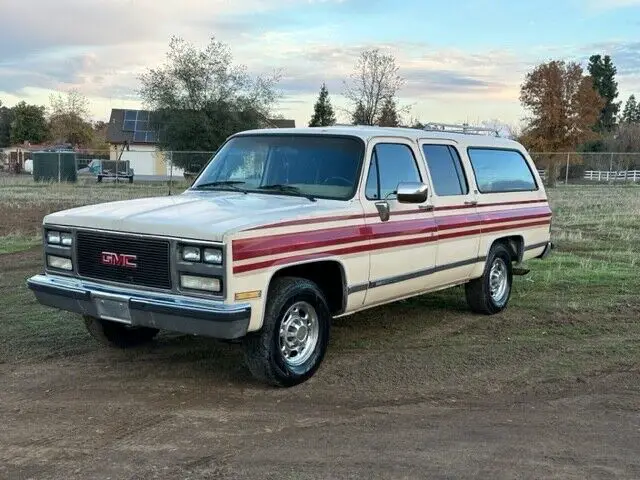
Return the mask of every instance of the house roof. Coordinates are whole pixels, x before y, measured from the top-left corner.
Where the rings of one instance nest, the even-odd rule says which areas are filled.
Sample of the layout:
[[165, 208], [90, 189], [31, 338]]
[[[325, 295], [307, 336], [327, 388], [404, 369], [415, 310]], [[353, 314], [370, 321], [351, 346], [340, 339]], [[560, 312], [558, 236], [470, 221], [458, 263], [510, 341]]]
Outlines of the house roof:
[[[107, 129], [106, 138], [107, 142], [113, 144], [123, 144], [126, 140], [130, 145], [137, 144], [153, 144], [157, 143], [157, 133], [152, 130], [149, 124], [150, 111], [146, 110], [118, 109], [112, 109], [110, 118]], [[295, 120], [287, 119], [268, 119], [266, 123], [269, 128], [295, 128]]]

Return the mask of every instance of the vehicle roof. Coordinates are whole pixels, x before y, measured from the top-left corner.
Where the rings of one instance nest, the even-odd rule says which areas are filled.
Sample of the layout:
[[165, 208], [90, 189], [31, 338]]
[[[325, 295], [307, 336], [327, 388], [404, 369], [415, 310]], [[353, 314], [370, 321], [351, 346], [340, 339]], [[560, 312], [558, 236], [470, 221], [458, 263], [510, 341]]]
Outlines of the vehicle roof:
[[352, 136], [360, 138], [366, 141], [376, 137], [402, 137], [414, 141], [426, 139], [435, 140], [450, 140], [463, 145], [486, 146], [522, 149], [521, 143], [506, 138], [487, 135], [426, 130], [412, 128], [365, 126], [332, 126], [330, 127], [309, 127], [256, 129], [240, 132], [235, 135], [257, 134], [261, 135], [276, 134], [315, 134], [319, 135], [326, 134]]

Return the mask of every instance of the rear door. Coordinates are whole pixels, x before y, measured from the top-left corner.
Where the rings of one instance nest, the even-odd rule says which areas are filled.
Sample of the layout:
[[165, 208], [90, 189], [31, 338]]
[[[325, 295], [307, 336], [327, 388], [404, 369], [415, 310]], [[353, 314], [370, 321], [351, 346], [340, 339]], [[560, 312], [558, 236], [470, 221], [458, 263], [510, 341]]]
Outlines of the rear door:
[[424, 140], [419, 143], [433, 187], [433, 206], [438, 235], [435, 272], [432, 278], [433, 286], [441, 286], [460, 282], [469, 278], [475, 264], [479, 261], [478, 256], [481, 234], [481, 227], [476, 207], [478, 198], [470, 180], [471, 175], [462, 159], [463, 152], [458, 149], [455, 142]]

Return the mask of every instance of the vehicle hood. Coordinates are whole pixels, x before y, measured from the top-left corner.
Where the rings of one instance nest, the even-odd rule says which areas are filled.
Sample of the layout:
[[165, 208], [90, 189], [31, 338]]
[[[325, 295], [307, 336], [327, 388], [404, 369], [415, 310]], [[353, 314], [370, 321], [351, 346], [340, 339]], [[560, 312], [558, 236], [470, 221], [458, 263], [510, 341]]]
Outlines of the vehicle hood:
[[214, 241], [224, 241], [226, 236], [236, 232], [262, 225], [289, 219], [329, 215], [333, 211], [345, 209], [345, 202], [318, 199], [315, 203], [304, 197], [236, 192], [197, 192], [190, 191], [177, 195], [111, 202], [86, 206], [65, 210], [48, 215], [44, 219], [44, 224], [49, 224], [154, 235], [158, 235]]

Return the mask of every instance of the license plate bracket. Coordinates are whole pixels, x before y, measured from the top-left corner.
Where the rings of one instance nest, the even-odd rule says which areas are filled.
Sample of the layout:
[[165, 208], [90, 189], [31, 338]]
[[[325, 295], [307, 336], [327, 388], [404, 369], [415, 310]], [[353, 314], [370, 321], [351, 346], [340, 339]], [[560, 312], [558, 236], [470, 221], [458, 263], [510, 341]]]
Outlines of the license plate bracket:
[[125, 297], [94, 295], [93, 300], [98, 316], [102, 319], [114, 321], [122, 323], [131, 324], [131, 315], [129, 305], [129, 299]]

